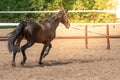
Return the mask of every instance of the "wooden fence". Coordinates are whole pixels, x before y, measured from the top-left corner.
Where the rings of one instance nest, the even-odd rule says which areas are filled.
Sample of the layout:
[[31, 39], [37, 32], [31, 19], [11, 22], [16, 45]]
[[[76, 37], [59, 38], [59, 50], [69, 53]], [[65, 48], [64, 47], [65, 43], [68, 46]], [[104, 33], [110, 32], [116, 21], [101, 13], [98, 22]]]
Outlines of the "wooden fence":
[[[111, 23], [107, 23], [105, 24], [107, 25], [103, 24], [98, 23], [98, 25], [97, 23], [95, 24], [82, 24], [82, 27], [84, 25], [85, 30], [84, 28], [85, 31], [84, 32], [84, 36], [57, 36], [56, 39], [85, 39], [85, 48], [88, 49], [88, 43], [89, 39], [94, 38], [106, 38], [106, 40], [107, 44], [106, 49], [110, 49], [110, 38], [120, 38], [120, 35], [109, 35], [109, 28], [111, 24]], [[99, 25], [103, 25], [101, 26], [105, 25], [103, 26], [106, 27], [106, 34], [103, 36], [88, 36], [88, 29], [90, 25], [94, 25], [92, 26], [96, 25], [96, 26]], [[7, 41], [8, 39], [8, 37], [6, 36], [0, 36], [0, 41]], [[119, 23], [112, 23], [114, 25], [115, 24], [119, 24], [120, 25]], [[18, 24], [16, 22], [16, 24], [14, 26]]]
[[[85, 48], [88, 49], [88, 39], [93, 38], [106, 38], [107, 44], [107, 45], [106, 49], [110, 49], [110, 38], [120, 38], [120, 35], [109, 35], [109, 25], [114, 24], [115, 27], [116, 24], [120, 24], [120, 23], [118, 23], [114, 22], [118, 19], [114, 17], [114, 19], [113, 17], [114, 23], [104, 23], [104, 24], [106, 28], [106, 35], [104, 36], [88, 36], [88, 26], [92, 24], [92, 25], [96, 26], [94, 25], [98, 25], [102, 23], [95, 23], [87, 24], [87, 23], [82, 25], [86, 26], [85, 27], [85, 35], [83, 36], [57, 36], [56, 39], [85, 39]], [[54, 12], [58, 12], [56, 11], [0, 11], [0, 14], [9, 13], [39, 13]], [[89, 10], [85, 11], [83, 10], [79, 10], [77, 11], [68, 11], [71, 12], [94, 12], [92, 13], [98, 12], [107, 13], [105, 12], [110, 13], [114, 13], [117, 11], [113, 11], [111, 10], [112, 11], [106, 10], [100, 10], [102, 11], [98, 10]], [[19, 24], [17, 23], [0, 23], [0, 26], [16, 26]], [[4, 36], [0, 36], [0, 41], [7, 41], [8, 39], [8, 37]]]

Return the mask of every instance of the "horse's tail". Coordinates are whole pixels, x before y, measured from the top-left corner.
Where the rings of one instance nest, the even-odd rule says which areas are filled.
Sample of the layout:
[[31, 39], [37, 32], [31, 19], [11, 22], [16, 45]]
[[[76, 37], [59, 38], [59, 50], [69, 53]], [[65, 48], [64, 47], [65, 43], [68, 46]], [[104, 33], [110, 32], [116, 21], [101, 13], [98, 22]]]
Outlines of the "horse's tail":
[[15, 45], [15, 42], [18, 37], [23, 34], [24, 30], [27, 25], [27, 22], [25, 21], [24, 21], [20, 22], [20, 23], [13, 32], [9, 33], [11, 34], [8, 40], [8, 50], [11, 52], [17, 52], [21, 50], [18, 48], [19, 47]]

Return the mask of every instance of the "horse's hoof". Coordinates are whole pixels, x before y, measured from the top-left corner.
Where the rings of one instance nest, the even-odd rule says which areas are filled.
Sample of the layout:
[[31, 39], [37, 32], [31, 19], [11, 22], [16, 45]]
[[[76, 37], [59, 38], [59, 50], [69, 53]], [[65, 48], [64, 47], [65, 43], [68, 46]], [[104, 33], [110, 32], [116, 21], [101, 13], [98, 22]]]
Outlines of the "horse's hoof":
[[12, 66], [16, 66], [15, 62], [11, 62], [11, 64]]
[[44, 67], [45, 65], [41, 62], [40, 64], [39, 62], [39, 67]]
[[21, 63], [21, 66], [24, 66], [25, 62], [23, 60]]
[[40, 62], [39, 61], [39, 65], [42, 65], [44, 63]]
[[17, 65], [14, 64], [10, 64], [14, 67]]

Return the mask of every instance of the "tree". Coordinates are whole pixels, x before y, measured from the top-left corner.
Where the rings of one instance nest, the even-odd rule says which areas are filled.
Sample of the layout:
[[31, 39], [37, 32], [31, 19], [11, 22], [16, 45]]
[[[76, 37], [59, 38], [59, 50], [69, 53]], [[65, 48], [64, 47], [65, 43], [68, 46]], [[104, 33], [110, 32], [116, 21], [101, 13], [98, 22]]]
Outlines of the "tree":
[[[35, 11], [52, 10], [59, 10], [65, 8], [63, 9], [74, 10], [108, 10], [115, 9], [115, 8], [117, 4], [118, 3], [113, 0], [1, 0], [0, 5], [0, 10], [3, 11]], [[19, 18], [24, 18], [22, 19], [29, 18], [44, 18], [45, 16], [44, 14], [40, 14], [36, 13], [38, 14], [0, 14], [0, 18], [7, 18], [11, 19], [13, 18], [17, 18], [14, 22], [18, 22], [19, 20]], [[114, 14], [107, 14], [109, 13], [103, 14], [97, 14], [96, 16], [92, 16], [94, 15], [90, 13], [69, 13], [69, 18], [94, 18], [92, 17], [100, 18], [102, 17], [109, 18], [114, 16]], [[97, 20], [97, 22], [104, 22], [106, 21], [99, 19], [101, 20]], [[87, 20], [88, 22], [93, 21], [91, 20]], [[79, 20], [79, 21], [86, 22], [86, 21]], [[4, 20], [0, 20], [1, 22]], [[12, 20], [10, 21], [13, 22]]]

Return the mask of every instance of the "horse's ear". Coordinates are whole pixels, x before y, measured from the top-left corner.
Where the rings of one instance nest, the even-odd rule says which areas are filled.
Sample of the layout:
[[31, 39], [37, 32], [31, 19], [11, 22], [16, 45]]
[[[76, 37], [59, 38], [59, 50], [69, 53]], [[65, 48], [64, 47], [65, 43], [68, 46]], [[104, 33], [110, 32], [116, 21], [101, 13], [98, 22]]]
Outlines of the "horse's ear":
[[57, 17], [60, 18], [61, 17], [65, 14], [63, 10], [61, 11], [60, 11]]
[[67, 13], [68, 11], [68, 9], [64, 11]]

